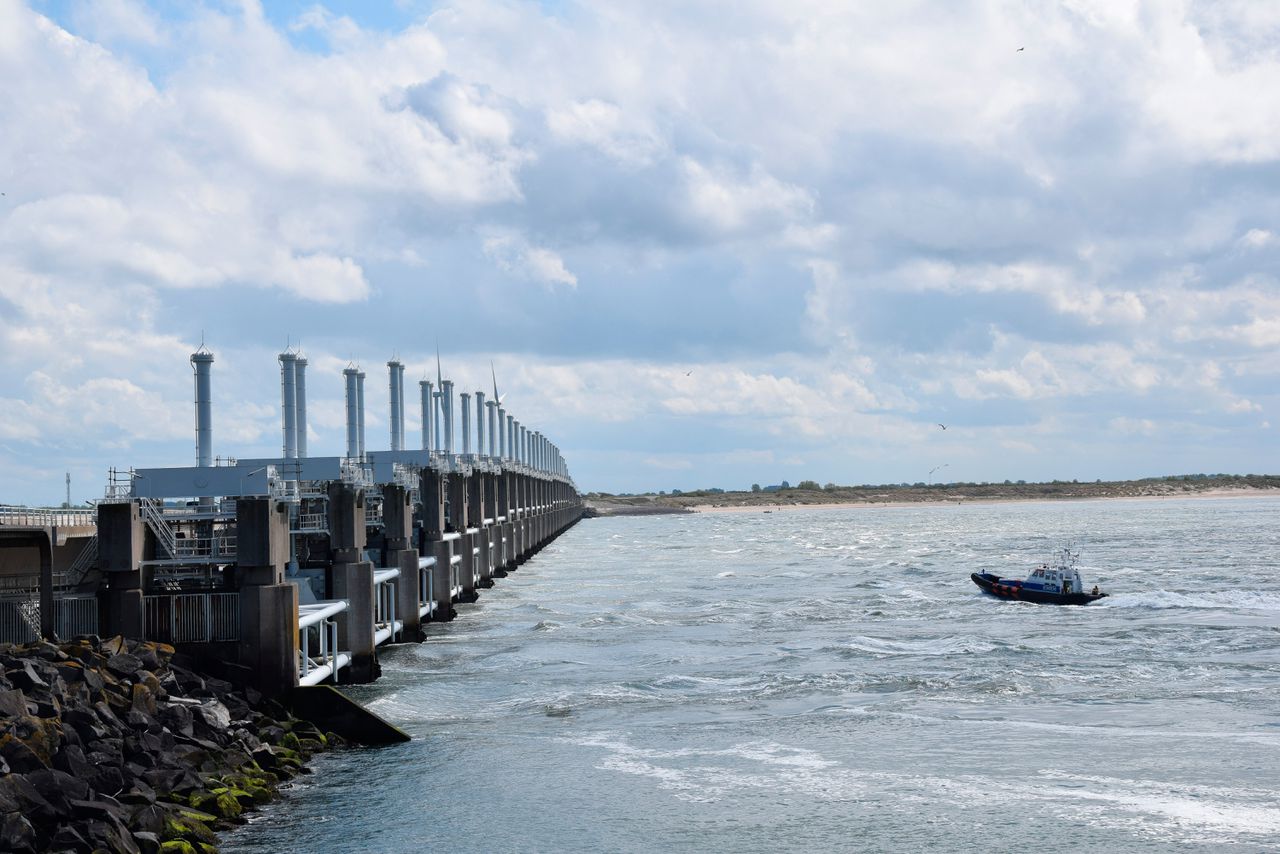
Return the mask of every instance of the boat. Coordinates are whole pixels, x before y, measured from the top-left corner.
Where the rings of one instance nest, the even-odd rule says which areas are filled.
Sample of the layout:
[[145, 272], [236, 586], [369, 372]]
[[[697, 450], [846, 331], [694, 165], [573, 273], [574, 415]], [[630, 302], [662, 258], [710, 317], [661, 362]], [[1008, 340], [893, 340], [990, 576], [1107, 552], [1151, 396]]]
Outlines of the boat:
[[985, 592], [998, 597], [1038, 603], [1068, 605], [1085, 605], [1108, 596], [1095, 585], [1091, 590], [1087, 590], [1076, 567], [1079, 552], [1073, 552], [1069, 547], [1063, 549], [1052, 564], [1046, 563], [1037, 568], [1025, 579], [1009, 579], [989, 572], [971, 573], [972, 581]]

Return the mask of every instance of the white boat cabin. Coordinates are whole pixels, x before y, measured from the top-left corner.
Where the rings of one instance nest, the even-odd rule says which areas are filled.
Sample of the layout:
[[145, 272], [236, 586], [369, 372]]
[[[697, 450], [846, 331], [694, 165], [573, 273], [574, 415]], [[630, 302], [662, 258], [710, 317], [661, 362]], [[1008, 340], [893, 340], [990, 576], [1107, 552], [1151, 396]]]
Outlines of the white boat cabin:
[[1035, 570], [1024, 582], [1023, 587], [1047, 592], [1068, 594], [1085, 592], [1083, 582], [1077, 570], [1072, 566], [1059, 566], [1055, 567], [1045, 564]]

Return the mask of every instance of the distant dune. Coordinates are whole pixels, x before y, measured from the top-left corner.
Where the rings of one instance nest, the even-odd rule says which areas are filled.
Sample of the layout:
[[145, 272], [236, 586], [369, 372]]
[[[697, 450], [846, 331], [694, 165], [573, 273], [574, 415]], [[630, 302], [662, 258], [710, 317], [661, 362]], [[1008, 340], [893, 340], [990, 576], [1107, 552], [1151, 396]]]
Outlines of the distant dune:
[[1058, 481], [1043, 483], [958, 483], [904, 486], [899, 484], [811, 489], [790, 488], [771, 492], [718, 492], [696, 491], [673, 494], [613, 495], [590, 492], [584, 499], [590, 516], [648, 515], [705, 511], [766, 509], [794, 507], [1007, 501], [1062, 500], [1173, 497], [1208, 497], [1273, 493], [1280, 496], [1280, 475], [1214, 476], [1188, 475], [1139, 480], [1088, 483]]

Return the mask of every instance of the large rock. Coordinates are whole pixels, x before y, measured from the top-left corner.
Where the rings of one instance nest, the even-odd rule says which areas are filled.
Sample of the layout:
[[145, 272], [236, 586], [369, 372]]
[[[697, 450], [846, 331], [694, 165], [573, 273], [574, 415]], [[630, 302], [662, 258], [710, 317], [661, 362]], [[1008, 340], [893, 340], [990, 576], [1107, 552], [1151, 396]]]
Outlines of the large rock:
[[0, 690], [0, 717], [16, 718], [29, 714], [25, 693], [20, 689]]
[[11, 812], [4, 815], [0, 823], [0, 850], [14, 854], [32, 854], [36, 851], [37, 837], [35, 829], [29, 820], [19, 812]]
[[121, 653], [112, 656], [108, 659], [105, 666], [112, 673], [121, 678], [131, 677], [134, 673], [142, 667], [142, 663], [138, 657], [129, 653]]

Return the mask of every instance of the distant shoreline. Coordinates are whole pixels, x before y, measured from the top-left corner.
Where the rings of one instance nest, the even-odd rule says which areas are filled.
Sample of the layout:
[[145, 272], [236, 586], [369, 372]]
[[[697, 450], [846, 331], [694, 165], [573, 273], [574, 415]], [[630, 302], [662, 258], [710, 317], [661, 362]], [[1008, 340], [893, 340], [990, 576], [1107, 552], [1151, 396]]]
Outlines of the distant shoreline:
[[1011, 497], [985, 497], [970, 499], [959, 498], [910, 501], [852, 501], [828, 503], [800, 504], [723, 506], [719, 505], [692, 505], [689, 510], [695, 513], [740, 513], [835, 509], [850, 507], [875, 507], [898, 508], [917, 506], [937, 506], [956, 505], [977, 506], [1016, 503], [1049, 503], [1095, 501], [1129, 501], [1194, 499], [1217, 500], [1248, 497], [1280, 498], [1280, 490], [1271, 490], [1243, 488], [1234, 490], [1224, 489], [1172, 494], [1120, 496]]
[[1221, 477], [1184, 480], [1176, 478], [1104, 483], [993, 484], [959, 484], [905, 487], [898, 486], [821, 489], [789, 489], [770, 492], [679, 493], [672, 495], [646, 495], [620, 496], [591, 494], [584, 499], [590, 516], [651, 515], [690, 513], [734, 513], [851, 507], [904, 507], [920, 505], [989, 504], [1097, 500], [1129, 500], [1186, 498], [1280, 497], [1280, 476]]

